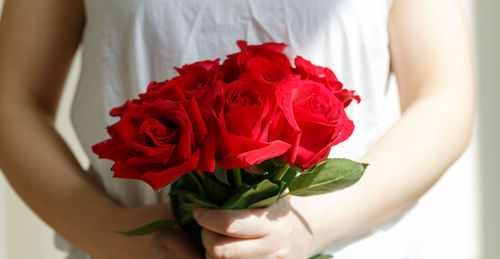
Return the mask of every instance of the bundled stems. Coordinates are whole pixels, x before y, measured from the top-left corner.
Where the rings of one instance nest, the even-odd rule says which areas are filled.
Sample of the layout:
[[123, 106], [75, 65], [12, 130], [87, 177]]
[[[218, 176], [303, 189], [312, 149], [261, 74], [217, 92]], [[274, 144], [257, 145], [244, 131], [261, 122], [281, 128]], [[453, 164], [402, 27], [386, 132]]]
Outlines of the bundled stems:
[[287, 163], [286, 163], [278, 169], [278, 171], [273, 178], [273, 180], [278, 181], [280, 181], [283, 177], [290, 167], [291, 166]]
[[195, 173], [196, 172], [191, 171], [190, 173], [189, 171], [189, 176], [191, 177], [193, 181], [196, 185], [200, 193], [203, 197], [207, 197], [204, 187], [203, 187]]
[[239, 168], [234, 168], [232, 169], [233, 173], [233, 176], [236, 187], [238, 188], [242, 186], [242, 182], [241, 169]]

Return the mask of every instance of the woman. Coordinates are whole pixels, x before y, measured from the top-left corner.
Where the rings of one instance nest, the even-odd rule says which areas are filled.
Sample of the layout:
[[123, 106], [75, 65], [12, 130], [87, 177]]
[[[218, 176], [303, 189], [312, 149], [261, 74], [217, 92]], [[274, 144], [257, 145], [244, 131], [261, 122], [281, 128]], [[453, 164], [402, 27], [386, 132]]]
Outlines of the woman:
[[[234, 41], [242, 39], [254, 44], [268, 41], [287, 42], [289, 56], [301, 55], [317, 64], [333, 68], [347, 88], [357, 90], [364, 100], [360, 105], [351, 107], [349, 113], [357, 128], [351, 139], [333, 151], [332, 155], [358, 159], [371, 164], [361, 181], [349, 188], [332, 194], [284, 200], [267, 209], [230, 211], [202, 210], [195, 211], [195, 218], [203, 228], [202, 236], [207, 258], [307, 258], [319, 252], [332, 251], [339, 258], [413, 258], [410, 241], [401, 243], [405, 238], [390, 233], [399, 222], [395, 218], [408, 211], [464, 150], [469, 140], [473, 110], [473, 84], [468, 36], [458, 0], [341, 0], [285, 1], [117, 0], [50, 0], [44, 1], [6, 0], [0, 30], [0, 165], [10, 183], [27, 204], [46, 222], [74, 246], [66, 246], [71, 258], [199, 258], [191, 242], [177, 228], [160, 234], [134, 238], [123, 237], [114, 231], [136, 227], [153, 220], [171, 217], [165, 194], [156, 194], [138, 181], [111, 179], [110, 164], [98, 159], [90, 151], [90, 146], [106, 138], [104, 127], [113, 122], [106, 114], [109, 110], [142, 91], [149, 81], [173, 77], [172, 67], [203, 59], [213, 59], [235, 50]], [[91, 161], [91, 168], [86, 174], [54, 128], [54, 117], [65, 77], [79, 44], [83, 45], [83, 70], [72, 114], [75, 129]], [[397, 100], [387, 94], [387, 81], [390, 70], [397, 76], [402, 115], [393, 125], [385, 121], [386, 115], [396, 110], [390, 108]]]

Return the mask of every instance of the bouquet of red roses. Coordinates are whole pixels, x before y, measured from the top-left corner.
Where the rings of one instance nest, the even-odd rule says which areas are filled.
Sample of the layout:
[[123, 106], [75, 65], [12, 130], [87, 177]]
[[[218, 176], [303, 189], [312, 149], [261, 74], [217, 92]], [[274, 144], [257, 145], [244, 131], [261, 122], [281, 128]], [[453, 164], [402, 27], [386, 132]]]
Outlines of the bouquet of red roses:
[[170, 184], [171, 205], [176, 219], [155, 222], [124, 234], [131, 235], [146, 234], [178, 224], [191, 235], [202, 249], [199, 239], [200, 228], [193, 219], [192, 213], [195, 208], [236, 209], [269, 207], [285, 195], [307, 196], [332, 192], [352, 185], [361, 177], [367, 165], [344, 159], [327, 159], [331, 147], [346, 140], [354, 131], [354, 125], [343, 110], [354, 100], [361, 101], [354, 91], [346, 90], [329, 68], [316, 66], [299, 56], [295, 58], [293, 68], [287, 56], [282, 53], [287, 45], [280, 43], [267, 43], [260, 45], [249, 45], [244, 41], [237, 41], [240, 52], [228, 55], [221, 65], [218, 59], [198, 62], [177, 68], [179, 75], [164, 82], [153, 82], [149, 84], [146, 93], [140, 94], [138, 99], [128, 100], [123, 106], [112, 109], [110, 115], [120, 117], [120, 121], [106, 128], [111, 138], [93, 146], [93, 151], [101, 157], [113, 160], [114, 176], [120, 178], [139, 179], [149, 184], [156, 191]]

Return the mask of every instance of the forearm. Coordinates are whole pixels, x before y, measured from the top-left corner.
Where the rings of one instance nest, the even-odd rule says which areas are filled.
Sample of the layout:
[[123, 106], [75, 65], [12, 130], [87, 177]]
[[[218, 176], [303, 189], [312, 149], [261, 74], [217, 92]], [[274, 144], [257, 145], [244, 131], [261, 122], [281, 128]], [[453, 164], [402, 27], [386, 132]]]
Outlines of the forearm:
[[116, 204], [106, 197], [84, 172], [54, 128], [50, 119], [31, 104], [23, 103], [25, 105], [15, 105], [1, 111], [0, 122], [3, 126], [0, 129], [0, 165], [9, 182], [25, 202], [46, 222], [77, 245], [85, 249], [91, 247], [90, 242], [98, 241], [90, 235], [99, 229], [104, 231], [106, 226], [98, 226], [98, 222], [103, 221], [112, 215], [111, 211], [117, 208]]
[[[293, 202], [311, 225], [318, 251], [327, 246], [380, 225], [392, 219], [409, 208], [436, 182], [445, 171], [459, 156], [467, 145], [471, 129], [472, 112], [471, 102], [465, 102], [468, 107], [459, 107], [463, 102], [455, 101], [448, 97], [431, 97], [421, 98], [409, 107], [400, 119], [361, 160], [370, 164], [365, 174], [358, 183], [347, 189], [326, 195], [303, 198], [294, 197]], [[460, 113], [465, 110], [466, 114]]]
[[[111, 240], [117, 240], [115, 231], [129, 229], [152, 220], [145, 214], [141, 220], [127, 222], [125, 214], [120, 206], [112, 201], [93, 181], [82, 169], [67, 146], [54, 128], [51, 120], [33, 104], [25, 102], [20, 97], [15, 103], [3, 103], [0, 113], [0, 165], [9, 182], [25, 202], [46, 222], [76, 246], [89, 253], [95, 255], [102, 254], [103, 246], [112, 246]], [[151, 213], [153, 217], [158, 217], [157, 213]], [[139, 209], [137, 214], [143, 214]]]

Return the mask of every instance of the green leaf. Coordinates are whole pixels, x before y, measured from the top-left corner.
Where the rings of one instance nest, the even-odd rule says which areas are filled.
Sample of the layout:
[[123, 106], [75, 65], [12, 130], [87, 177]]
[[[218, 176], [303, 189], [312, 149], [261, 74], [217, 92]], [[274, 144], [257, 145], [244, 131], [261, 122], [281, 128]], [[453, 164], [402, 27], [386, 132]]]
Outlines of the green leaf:
[[250, 209], [265, 208], [269, 207], [275, 203], [278, 199], [280, 194], [279, 192], [278, 194], [260, 201], [254, 203], [249, 205], [248, 208]]
[[229, 181], [227, 176], [227, 172], [219, 167], [217, 164], [214, 171], [214, 174], [218, 180], [228, 185], [231, 185]]
[[273, 183], [267, 179], [262, 181], [251, 186], [244, 184], [239, 188], [236, 192], [226, 203], [221, 206], [221, 208], [226, 209], [241, 209], [248, 208], [248, 206], [257, 202], [261, 201], [279, 194], [279, 187], [277, 184]]
[[234, 194], [220, 207], [223, 209], [229, 209], [244, 208], [247, 206], [241, 206], [240, 203], [242, 203], [246, 198], [248, 196], [255, 190], [250, 186], [246, 184], [244, 184], [239, 188], [238, 188]]
[[275, 195], [265, 199], [259, 201], [249, 205], [248, 207], [249, 209], [264, 208], [269, 207], [275, 203], [280, 197], [281, 193], [285, 190], [290, 183], [295, 177], [297, 173], [292, 169], [288, 169], [284, 176], [282, 177], [281, 181], [275, 182], [279, 187], [279, 190]]
[[203, 184], [207, 193], [209, 199], [217, 204], [221, 204], [225, 202], [229, 197], [231, 190], [231, 189], [224, 184], [212, 178], [206, 177], [207, 178], [203, 179]]
[[247, 204], [246, 208], [249, 205], [276, 195], [279, 193], [279, 186], [276, 184], [267, 179], [264, 180], [254, 185], [253, 184], [254, 192], [249, 195], [246, 199], [247, 200]]
[[335, 258], [331, 255], [327, 255], [319, 254], [315, 256], [310, 258], [311, 259], [328, 259]]
[[201, 196], [206, 197], [206, 193], [204, 188], [200, 181], [200, 177], [201, 178], [195, 171], [192, 171], [187, 174], [195, 184], [196, 185], [197, 191]]
[[273, 159], [269, 159], [257, 165], [257, 168], [263, 172], [267, 172], [272, 173], [280, 166], [278, 166], [274, 163]]
[[346, 159], [334, 158], [336, 159], [328, 159], [324, 162], [317, 165], [312, 173], [302, 174], [294, 179], [292, 181], [288, 187], [291, 195], [306, 196], [328, 193], [348, 187], [357, 182], [363, 174], [368, 164], [359, 163]]
[[200, 205], [201, 207], [208, 208], [218, 208], [218, 206], [212, 203], [205, 198], [200, 195], [184, 190], [177, 189], [173, 189], [170, 191], [170, 195], [176, 196], [174, 195], [180, 196], [193, 203]]
[[294, 170], [290, 168], [289, 168], [285, 174], [282, 178], [280, 184], [280, 193], [284, 191], [289, 185], [293, 180], [297, 174], [298, 173]]
[[150, 234], [161, 230], [170, 228], [178, 224], [178, 222], [174, 220], [159, 220], [153, 222], [149, 224], [135, 229], [127, 232], [118, 232], [124, 235], [129, 237], [132, 236], [137, 236]]
[[171, 185], [171, 190], [176, 189], [180, 189], [189, 191], [194, 193], [198, 193], [199, 191], [196, 183], [191, 176], [190, 176], [189, 173], [185, 174], [176, 179]]

